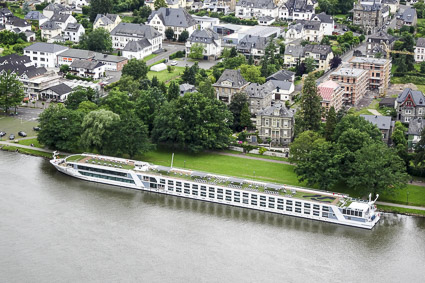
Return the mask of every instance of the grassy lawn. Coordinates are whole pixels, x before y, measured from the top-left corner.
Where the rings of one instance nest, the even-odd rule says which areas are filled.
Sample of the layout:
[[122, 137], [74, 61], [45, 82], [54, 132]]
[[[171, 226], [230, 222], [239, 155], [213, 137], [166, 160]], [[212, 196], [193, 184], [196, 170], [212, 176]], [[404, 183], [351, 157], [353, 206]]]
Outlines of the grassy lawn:
[[152, 54], [148, 56], [147, 56], [144, 58], [143, 59], [144, 62], [146, 62], [158, 56], [158, 54]]
[[18, 144], [29, 146], [32, 144], [35, 146], [33, 147], [41, 148], [45, 147], [39, 143], [37, 139], [38, 138], [32, 138], [34, 139], [19, 140]]
[[52, 154], [51, 153], [43, 152], [37, 150], [21, 148], [16, 147], [12, 146], [4, 146], [3, 145], [2, 150], [11, 151], [17, 151], [17, 150], [21, 153], [27, 154], [44, 157], [47, 158], [52, 158]]
[[425, 211], [421, 210], [396, 207], [381, 205], [376, 206], [378, 207], [379, 211], [388, 212], [398, 213], [405, 214], [414, 214], [418, 215], [425, 216]]
[[165, 82], [176, 79], [178, 77], [182, 74], [185, 68], [183, 67], [174, 67], [174, 71], [171, 73], [168, 72], [168, 70], [164, 70], [159, 72], [149, 71], [147, 75], [149, 79], [151, 79], [155, 76], [157, 77], [160, 82]]
[[418, 89], [419, 90], [423, 92], [424, 94], [425, 92], [425, 85], [416, 85]]
[[134, 18], [135, 17], [130, 16], [126, 16], [120, 15], [121, 20], [124, 22], [128, 23], [132, 23]]
[[373, 115], [367, 108], [363, 108], [363, 109], [358, 110], [360, 111], [355, 111], [354, 114], [358, 116], [361, 115]]
[[0, 116], [0, 131], [4, 131], [8, 134], [2, 139], [8, 138], [10, 134], [14, 134], [16, 139], [19, 139], [18, 133], [19, 131], [23, 131], [27, 133], [28, 137], [35, 136], [36, 132], [31, 129], [39, 123], [36, 121], [28, 121], [13, 117], [9, 117], [1, 115]]
[[[391, 194], [385, 195], [380, 196], [380, 200], [389, 202], [401, 204], [405, 204], [417, 206], [425, 206], [425, 187], [409, 185], [404, 189], [400, 190], [394, 194]], [[409, 193], [408, 196], [408, 203], [407, 200], [407, 193]]]

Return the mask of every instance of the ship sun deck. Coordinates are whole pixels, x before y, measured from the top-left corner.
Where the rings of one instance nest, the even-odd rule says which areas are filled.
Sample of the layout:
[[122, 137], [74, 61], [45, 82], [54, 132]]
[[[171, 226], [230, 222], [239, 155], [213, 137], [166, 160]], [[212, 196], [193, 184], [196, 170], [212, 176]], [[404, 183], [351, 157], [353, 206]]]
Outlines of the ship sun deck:
[[272, 195], [278, 195], [286, 197], [325, 204], [330, 204], [345, 207], [349, 201], [344, 195], [316, 190], [271, 183], [219, 175], [197, 171], [194, 171], [185, 169], [154, 165], [144, 162], [111, 157], [92, 155], [88, 153], [83, 155], [73, 155], [66, 158], [66, 162], [75, 162], [81, 164], [90, 164], [103, 167], [134, 170], [138, 174], [148, 173], [150, 175], [155, 175], [159, 177], [166, 177], [194, 182], [211, 186], [218, 186], [249, 191], [252, 192], [264, 193]]

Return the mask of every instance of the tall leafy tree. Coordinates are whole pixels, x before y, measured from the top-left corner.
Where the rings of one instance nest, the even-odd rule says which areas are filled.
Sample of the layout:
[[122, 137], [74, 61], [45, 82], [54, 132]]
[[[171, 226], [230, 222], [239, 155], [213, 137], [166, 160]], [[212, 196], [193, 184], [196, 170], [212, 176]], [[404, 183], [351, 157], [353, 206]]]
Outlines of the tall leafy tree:
[[180, 89], [178, 84], [174, 81], [172, 81], [169, 86], [167, 93], [167, 101], [172, 101], [170, 100], [177, 99], [179, 97], [180, 93]]
[[252, 129], [253, 127], [253, 125], [251, 119], [251, 115], [249, 111], [249, 108], [248, 103], [245, 103], [245, 104], [242, 109], [240, 115], [240, 126], [243, 128]]
[[122, 71], [122, 75], [125, 76], [129, 76], [133, 77], [134, 80], [138, 80], [147, 78], [148, 68], [143, 60], [138, 60], [134, 58], [129, 60], [127, 64], [123, 67]]
[[154, 6], [155, 10], [157, 10], [161, 8], [162, 7], [168, 7], [167, 2], [166, 4], [165, 0], [155, 0], [154, 2]]
[[230, 140], [231, 131], [229, 127], [232, 122], [232, 116], [225, 104], [217, 100], [210, 99], [199, 93], [187, 93], [186, 95], [163, 105], [159, 113], [155, 118], [154, 129], [152, 133], [152, 137], [154, 141], [182, 147], [194, 152], [206, 149], [221, 149], [227, 147]]
[[181, 42], [186, 42], [186, 41], [189, 37], [189, 32], [185, 30], [183, 31], [182, 31], [178, 37], [178, 41]]
[[236, 93], [232, 98], [232, 99], [229, 105], [229, 109], [230, 111], [233, 115], [233, 124], [231, 127], [233, 131], [238, 132], [242, 131], [244, 129], [244, 125], [242, 125], [241, 120], [241, 115], [242, 111], [246, 104], [248, 104], [248, 98], [246, 94], [244, 93]]
[[243, 64], [240, 66], [241, 74], [244, 78], [246, 80], [250, 82], [262, 84], [265, 82], [265, 77], [263, 77], [262, 78], [260, 69], [256, 66], [252, 66], [247, 64]]
[[95, 150], [100, 153], [110, 153], [115, 151], [113, 144], [113, 135], [111, 134], [118, 125], [120, 120], [120, 116], [108, 110], [102, 109], [88, 113], [84, 118], [82, 125], [82, 129], [81, 142], [82, 147], [86, 149]]
[[79, 106], [82, 102], [87, 101], [96, 102], [98, 97], [98, 93], [94, 90], [90, 88], [77, 87], [68, 97], [65, 103], [66, 108], [74, 110], [78, 109]]
[[419, 142], [416, 144], [415, 149], [414, 164], [417, 166], [425, 166], [425, 128], [424, 128], [421, 133], [421, 137]]
[[189, 57], [193, 59], [203, 59], [204, 55], [203, 54], [205, 49], [203, 45], [200, 43], [196, 43], [192, 45], [190, 49]]
[[76, 151], [79, 147], [80, 135], [82, 130], [81, 126], [83, 118], [83, 112], [65, 108], [62, 104], [51, 104], [48, 108], [41, 113], [39, 117], [40, 130], [37, 136], [37, 140], [48, 147], [65, 151]]
[[172, 40], [174, 37], [174, 30], [170, 27], [165, 30], [165, 35], [168, 40]]
[[17, 107], [22, 101], [25, 95], [23, 88], [23, 84], [19, 80], [17, 76], [9, 71], [7, 71], [0, 75], [0, 107], [2, 107], [7, 114], [9, 109], [10, 108]]
[[150, 89], [142, 91], [139, 96], [135, 102], [136, 115], [142, 120], [144, 125], [148, 126], [149, 132], [151, 132], [153, 128], [153, 123], [156, 116], [158, 115], [159, 111], [166, 99], [165, 95], [162, 91], [157, 88], [150, 88]]
[[107, 110], [109, 110], [119, 115], [125, 114], [133, 109], [134, 109], [134, 102], [130, 100], [128, 95], [126, 92], [122, 92], [117, 90], [111, 90], [101, 101], [101, 107]]
[[200, 82], [198, 89], [200, 93], [211, 99], [215, 99], [216, 98], [216, 94], [214, 89], [211, 83], [210, 79], [205, 79], [204, 81]]
[[326, 117], [325, 136], [326, 140], [328, 141], [332, 141], [333, 133], [335, 129], [337, 123], [337, 119], [336, 115], [335, 108], [332, 106], [329, 110]]
[[95, 18], [96, 18], [97, 14], [102, 14], [111, 13], [113, 9], [114, 5], [113, 4], [113, 0], [92, 0], [90, 3], [89, 7], [90, 7], [89, 13], [90, 21], [93, 22], [94, 22]]
[[321, 99], [317, 92], [317, 88], [314, 76], [312, 75], [308, 75], [304, 83], [301, 96], [300, 103], [300, 110], [296, 114], [295, 130], [296, 134], [300, 133], [307, 130], [318, 131], [320, 130], [321, 120]]
[[111, 52], [112, 50], [112, 39], [109, 32], [106, 29], [102, 28], [97, 28], [90, 33], [88, 34], [83, 34], [79, 44], [82, 49], [84, 49], [99, 52]]

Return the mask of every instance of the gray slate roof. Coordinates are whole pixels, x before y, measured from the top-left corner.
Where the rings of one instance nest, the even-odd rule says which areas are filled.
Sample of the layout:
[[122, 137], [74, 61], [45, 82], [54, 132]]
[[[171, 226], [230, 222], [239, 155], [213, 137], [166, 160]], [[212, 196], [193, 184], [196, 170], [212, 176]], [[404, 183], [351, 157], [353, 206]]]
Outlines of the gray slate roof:
[[129, 41], [123, 49], [123, 51], [136, 52], [140, 51], [146, 48], [147, 47], [151, 46], [151, 43], [145, 38], [137, 41]]
[[413, 100], [416, 105], [417, 106], [421, 106], [425, 107], [425, 98], [424, 94], [420, 91], [416, 91], [411, 89], [412, 88], [405, 88], [401, 94], [397, 97], [397, 103], [401, 104], [402, 103], [405, 101], [408, 96], [410, 96]]
[[76, 32], [80, 29], [81, 25], [82, 24], [76, 23], [68, 23], [64, 31]]
[[55, 11], [60, 12], [67, 11], [71, 11], [71, 8], [61, 4], [52, 3], [50, 4], [44, 8], [44, 10], [49, 11]]
[[60, 45], [48, 43], [41, 42], [37, 42], [33, 44], [24, 48], [24, 50], [35, 51], [39, 51], [43, 52], [54, 53], [67, 50], [69, 48]]
[[43, 67], [37, 68], [34, 66], [25, 67], [24, 65], [4, 64], [5, 65], [0, 65], [0, 74], [5, 71], [9, 71], [18, 75], [19, 76], [21, 76], [25, 74], [28, 78], [31, 78], [36, 77], [42, 75], [48, 71]]
[[[272, 106], [270, 106], [266, 107], [263, 111], [261, 111], [256, 115], [265, 116], [270, 116], [288, 118], [292, 118], [294, 115], [294, 113], [286, 108], [283, 104], [279, 103], [277, 103]], [[275, 110], [279, 110], [278, 115], [275, 115]]]
[[127, 23], [121, 22], [111, 31], [111, 35], [114, 36], [114, 35], [121, 36], [127, 36], [143, 38], [152, 39], [161, 36], [159, 32], [152, 27], [147, 25], [139, 24]]
[[318, 14], [313, 14], [311, 18], [312, 19], [316, 17], [321, 21], [319, 22], [325, 23], [332, 24], [334, 21], [331, 15], [327, 15], [327, 14], [323, 12]]
[[64, 57], [68, 57], [82, 59], [89, 59], [94, 57], [95, 56], [95, 52], [93, 51], [78, 49], [73, 49], [71, 48], [61, 53], [60, 56]]
[[23, 27], [30, 26], [30, 25], [26, 20], [13, 16], [12, 18], [11, 16], [7, 22], [7, 24], [8, 24], [12, 25], [16, 27]]
[[393, 123], [390, 116], [371, 115], [359, 115], [362, 117], [367, 121], [375, 125], [381, 130], [389, 130], [391, 127]]
[[268, 96], [272, 94], [272, 92], [275, 88], [272, 82], [269, 81], [261, 85], [257, 83], [250, 83], [244, 90], [247, 95], [252, 98], [263, 98]]
[[293, 12], [306, 12], [310, 11], [312, 12], [314, 10], [313, 5], [309, 5], [307, 0], [288, 0], [284, 5], [292, 15]]
[[103, 24], [107, 25], [111, 24], [115, 22], [118, 15], [114, 14], [97, 14], [96, 19], [95, 17], [94, 23], [95, 23], [100, 20], [101, 22], [102, 20]]
[[269, 80], [284, 81], [282, 82], [286, 81], [289, 82], [293, 80], [293, 76], [296, 74], [294, 72], [286, 70], [280, 70], [266, 78], [267, 82]]
[[425, 38], [418, 38], [416, 44], [417, 47], [425, 47]]
[[67, 14], [61, 14], [57, 12], [56, 11], [50, 19], [50, 21], [56, 22], [65, 23], [71, 15]]
[[320, 59], [326, 59], [327, 55], [333, 52], [330, 46], [328, 45], [311, 45], [309, 44], [304, 47], [304, 51], [305, 53], [307, 52], [316, 54], [320, 54]]
[[190, 37], [189, 40], [192, 43], [206, 43], [208, 44], [215, 43], [215, 40], [218, 40], [219, 38], [218, 34], [212, 30], [208, 28], [207, 28], [203, 30], [195, 30]]
[[22, 55], [22, 56], [15, 53], [12, 53], [12, 54], [0, 57], [0, 65], [6, 64], [17, 65], [23, 65], [27, 63], [31, 63], [31, 61], [30, 57], [26, 55]]
[[303, 57], [304, 53], [304, 47], [300, 45], [289, 45], [291, 46], [286, 46], [284, 55], [292, 55], [294, 57]]
[[57, 85], [49, 87], [49, 89], [56, 93], [56, 94], [61, 95], [68, 93], [70, 93], [73, 89], [67, 85], [63, 83]]
[[75, 60], [71, 63], [70, 67], [73, 68], [83, 68], [88, 70], [92, 70], [103, 65], [102, 63], [96, 61], [82, 60]]
[[368, 36], [368, 40], [371, 39], [372, 41], [379, 42], [381, 40], [389, 41], [391, 44], [396, 38], [394, 36], [390, 35], [387, 33], [383, 31], [381, 31], [377, 33], [372, 35]]
[[303, 28], [304, 28], [304, 25], [301, 23], [296, 23], [298, 24], [290, 25], [288, 28], [288, 30], [291, 29], [295, 30], [297, 33], [301, 33]]
[[415, 17], [416, 19], [416, 9], [411, 7], [408, 7], [408, 8], [404, 10], [402, 14], [400, 14], [400, 19], [404, 21], [402, 22], [408, 23], [412, 23], [414, 19]]
[[243, 78], [239, 69], [238, 70], [234, 70], [226, 69], [222, 74], [215, 84], [212, 86], [221, 86], [221, 82], [225, 81], [229, 81], [232, 82], [232, 87], [235, 88], [239, 88], [249, 83]]
[[266, 37], [247, 35], [246, 35], [238, 42], [237, 47], [238, 50], [250, 50], [253, 48], [257, 49], [261, 49], [261, 50], [266, 48], [268, 43], [268, 39]]
[[274, 2], [273, 0], [239, 0], [236, 5], [236, 6], [253, 8], [262, 9], [273, 9], [277, 8], [277, 6]]
[[274, 88], [280, 88], [278, 89], [289, 91], [291, 89], [293, 82], [286, 81], [282, 81], [273, 80], [269, 81], [274, 85]]
[[425, 118], [417, 118], [410, 121], [408, 130], [407, 134], [410, 135], [415, 135], [420, 136], [422, 132], [425, 127]]
[[28, 12], [25, 16], [25, 20], [35, 20], [39, 21], [40, 20], [46, 19], [48, 18], [41, 13], [42, 12], [36, 11], [32, 11]]
[[158, 10], [152, 12], [148, 19], [148, 22], [157, 14], [165, 26], [170, 27], [179, 27], [188, 28], [188, 27], [196, 25], [196, 22], [192, 17], [185, 9], [181, 8], [166, 8], [162, 7]]
[[45, 30], [54, 30], [61, 29], [59, 25], [52, 21], [47, 21], [43, 23], [40, 27], [40, 29]]

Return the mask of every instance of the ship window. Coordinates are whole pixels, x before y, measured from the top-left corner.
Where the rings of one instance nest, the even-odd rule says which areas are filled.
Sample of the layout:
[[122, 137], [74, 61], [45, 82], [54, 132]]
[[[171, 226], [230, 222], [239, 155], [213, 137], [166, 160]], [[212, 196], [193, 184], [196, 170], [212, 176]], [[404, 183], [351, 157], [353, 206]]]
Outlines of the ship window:
[[166, 184], [165, 179], [160, 179], [160, 183], [163, 184], [165, 184], [165, 182]]
[[266, 197], [264, 196], [260, 196], [260, 200], [265, 201], [266, 201]]
[[274, 208], [276, 206], [274, 204], [270, 203], [269, 204], [269, 208]]
[[197, 196], [198, 195], [198, 191], [193, 190], [192, 193], [192, 195], [196, 195]]
[[231, 195], [232, 193], [232, 191], [230, 190], [226, 190], [226, 195]]
[[168, 180], [168, 185], [174, 185], [174, 182], [172, 180]]
[[315, 216], [319, 216], [319, 212], [317, 211], [313, 211], [313, 215]]
[[257, 201], [251, 200], [251, 205], [257, 205]]
[[325, 206], [323, 206], [322, 209], [324, 211], [329, 211], [329, 207]]
[[214, 193], [209, 193], [209, 198], [214, 198], [215, 197]]
[[253, 194], [251, 196], [252, 199], [257, 199], [257, 195]]
[[345, 209], [343, 209], [343, 214], [347, 214], [347, 210]]
[[209, 187], [209, 192], [215, 192], [215, 188], [213, 187]]
[[175, 189], [172, 187], [168, 187], [169, 192], [170, 191], [173, 191]]
[[183, 184], [180, 182], [176, 182], [176, 186], [181, 186]]
[[277, 209], [282, 210], [284, 209], [283, 205], [277, 205]]
[[262, 207], [266, 207], [266, 203], [264, 202], [260, 202], [260, 206]]
[[249, 194], [247, 193], [243, 193], [243, 197], [248, 198], [249, 196]]
[[312, 206], [308, 203], [304, 203], [304, 207], [306, 208], [310, 208]]
[[218, 194], [219, 193], [223, 193], [223, 189], [217, 189]]
[[358, 211], [355, 211], [355, 216], [358, 216]]
[[184, 187], [186, 188], [190, 188], [190, 184], [188, 183], [184, 183]]
[[292, 211], [292, 207], [291, 206], [287, 206], [286, 209], [286, 211]]
[[234, 191], [234, 196], [240, 196], [240, 192], [238, 192]]
[[238, 202], [239, 203], [240, 202], [240, 198], [239, 197], [235, 197], [234, 200], [234, 202]]
[[318, 205], [313, 205], [313, 209], [315, 209], [320, 210], [320, 206]]
[[157, 184], [151, 183], [150, 184], [150, 188], [157, 188]]
[[304, 209], [304, 214], [310, 214], [310, 209]]
[[359, 211], [359, 215], [357, 216], [362, 217], [363, 217], [362, 214], [363, 216], [363, 212], [361, 211]]
[[288, 200], [286, 200], [286, 204], [288, 205], [292, 205], [292, 201]]
[[192, 184], [192, 189], [198, 189], [198, 185]]
[[328, 217], [328, 213], [326, 212], [322, 212], [322, 217]]
[[226, 201], [231, 201], [232, 199], [230, 196], [226, 196]]
[[278, 199], [278, 201], [276, 201], [280, 204], [283, 204], [284, 202], [284, 200], [282, 199]]
[[186, 194], [190, 194], [190, 190], [188, 189], [184, 189], [184, 193]]
[[201, 192], [201, 196], [204, 197], [206, 197], [206, 193], [205, 192]]
[[269, 202], [275, 202], [275, 198], [271, 197], [269, 197]]
[[295, 206], [300, 207], [301, 207], [301, 202], [295, 202]]
[[180, 188], [176, 188], [176, 192], [177, 192], [181, 193], [182, 191], [182, 189]]
[[296, 213], [301, 213], [301, 208], [296, 207], [295, 210]]
[[158, 181], [154, 178], [150, 177], [150, 182], [152, 182], [156, 183]]
[[247, 199], [243, 199], [243, 203], [245, 204], [249, 204], [249, 200]]
[[201, 186], [201, 191], [206, 191], [206, 186]]
[[223, 195], [219, 195], [221, 194], [217, 195], [217, 199], [222, 200], [223, 200]]

